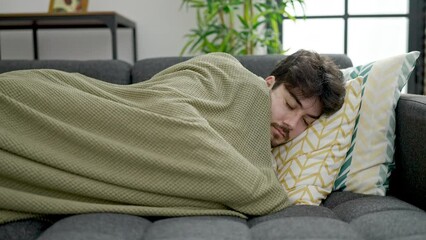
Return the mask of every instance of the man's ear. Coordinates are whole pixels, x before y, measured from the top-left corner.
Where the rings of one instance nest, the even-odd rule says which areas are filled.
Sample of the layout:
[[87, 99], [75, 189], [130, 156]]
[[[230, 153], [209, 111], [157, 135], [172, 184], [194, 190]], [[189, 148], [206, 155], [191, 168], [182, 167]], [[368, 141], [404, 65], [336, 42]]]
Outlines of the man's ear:
[[269, 77], [265, 78], [266, 83], [269, 88], [272, 89], [273, 86], [275, 82], [275, 76], [267, 76]]

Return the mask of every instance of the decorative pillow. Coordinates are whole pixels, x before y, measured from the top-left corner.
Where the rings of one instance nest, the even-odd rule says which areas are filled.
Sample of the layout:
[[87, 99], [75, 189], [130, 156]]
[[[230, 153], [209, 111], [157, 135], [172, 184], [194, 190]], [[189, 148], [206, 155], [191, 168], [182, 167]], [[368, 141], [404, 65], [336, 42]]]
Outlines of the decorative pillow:
[[360, 193], [378, 195], [385, 195], [388, 185], [388, 179], [394, 166], [393, 156], [394, 152], [395, 126], [395, 108], [400, 95], [401, 90], [407, 82], [420, 52], [412, 52], [405, 54], [396, 56], [367, 64], [341, 70], [347, 80], [359, 76], [364, 78], [362, 103], [356, 123], [350, 149], [335, 182], [334, 190], [350, 191]]
[[286, 144], [273, 148], [272, 151], [276, 161], [277, 172], [279, 180], [287, 192], [290, 200], [295, 204], [300, 204], [319, 205], [324, 198], [331, 192], [334, 181], [344, 160], [350, 144], [356, 118], [360, 107], [363, 79], [359, 77], [358, 78], [348, 81], [346, 85], [346, 94], [344, 103], [341, 109], [333, 115], [326, 117], [322, 117], [301, 134]]

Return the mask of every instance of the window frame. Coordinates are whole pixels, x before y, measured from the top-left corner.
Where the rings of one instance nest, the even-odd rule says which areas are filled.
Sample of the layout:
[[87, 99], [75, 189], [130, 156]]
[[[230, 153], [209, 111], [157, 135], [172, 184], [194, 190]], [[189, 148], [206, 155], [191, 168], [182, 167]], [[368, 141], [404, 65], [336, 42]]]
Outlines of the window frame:
[[[425, 41], [425, 0], [409, 0], [409, 8], [407, 14], [349, 14], [349, 0], [342, 0], [344, 3], [344, 11], [343, 15], [315, 15], [295, 16], [296, 19], [343, 19], [344, 23], [344, 27], [343, 31], [344, 33], [343, 41], [344, 51], [343, 53], [347, 55], [348, 49], [348, 23], [350, 18], [387, 18], [391, 17], [398, 18], [408, 18], [408, 52], [413, 51], [420, 51], [420, 55], [416, 65], [416, 67], [408, 82], [407, 93], [418, 94], [424, 94], [424, 65], [425, 61], [424, 57]], [[281, 22], [280, 31], [280, 38], [282, 42], [283, 40], [282, 23]], [[283, 18], [284, 20], [289, 18]]]

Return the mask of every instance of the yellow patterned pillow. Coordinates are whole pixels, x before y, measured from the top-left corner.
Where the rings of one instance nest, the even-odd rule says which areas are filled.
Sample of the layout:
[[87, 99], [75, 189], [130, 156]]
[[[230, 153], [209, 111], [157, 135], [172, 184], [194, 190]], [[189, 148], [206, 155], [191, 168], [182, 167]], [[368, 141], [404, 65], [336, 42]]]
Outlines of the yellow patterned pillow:
[[279, 180], [287, 192], [290, 200], [295, 204], [319, 205], [324, 198], [331, 192], [335, 179], [344, 160], [347, 152], [350, 146], [352, 134], [360, 106], [362, 86], [363, 79], [359, 77], [347, 82], [346, 87], [346, 94], [344, 104], [340, 110], [334, 114], [328, 117], [322, 117], [305, 131], [294, 139], [283, 145], [273, 148], [272, 152], [275, 158]]

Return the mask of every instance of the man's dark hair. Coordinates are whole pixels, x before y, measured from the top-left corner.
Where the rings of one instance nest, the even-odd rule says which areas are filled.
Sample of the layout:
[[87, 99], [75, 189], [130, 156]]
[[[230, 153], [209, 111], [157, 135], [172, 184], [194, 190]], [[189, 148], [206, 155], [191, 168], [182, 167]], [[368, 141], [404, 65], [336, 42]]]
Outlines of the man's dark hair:
[[323, 106], [323, 113], [329, 115], [339, 110], [343, 104], [345, 93], [345, 86], [342, 73], [334, 62], [325, 56], [321, 56], [315, 52], [304, 50], [299, 50], [293, 54], [288, 56], [277, 64], [271, 75], [276, 77], [275, 83], [272, 89], [276, 88], [282, 84], [291, 92], [297, 90], [298, 95], [307, 98], [318, 96]]

